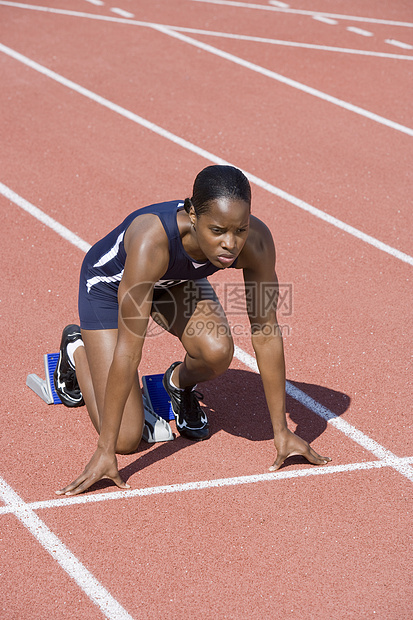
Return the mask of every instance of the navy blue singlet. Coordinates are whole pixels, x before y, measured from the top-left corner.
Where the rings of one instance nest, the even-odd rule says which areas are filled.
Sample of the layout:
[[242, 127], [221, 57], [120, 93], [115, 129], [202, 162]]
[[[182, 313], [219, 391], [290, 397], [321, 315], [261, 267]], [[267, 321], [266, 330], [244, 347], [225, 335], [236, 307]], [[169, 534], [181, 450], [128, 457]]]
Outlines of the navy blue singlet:
[[[191, 280], [196, 280], [208, 277], [220, 269], [214, 266], [210, 261], [200, 262], [193, 259], [185, 252], [181, 240], [176, 217], [178, 211], [183, 209], [183, 201], [171, 201], [148, 206], [135, 211], [128, 216], [121, 224], [93, 246], [86, 255], [81, 268], [79, 291], [79, 314], [81, 328], [93, 330], [100, 329], [116, 329], [118, 325], [118, 291], [119, 283], [122, 278], [126, 257], [126, 252], [124, 246], [124, 235], [129, 226], [137, 216], [148, 213], [157, 215], [161, 221], [168, 238], [170, 258], [167, 270], [160, 280], [155, 283], [155, 292]], [[230, 267], [237, 266], [235, 261]]]

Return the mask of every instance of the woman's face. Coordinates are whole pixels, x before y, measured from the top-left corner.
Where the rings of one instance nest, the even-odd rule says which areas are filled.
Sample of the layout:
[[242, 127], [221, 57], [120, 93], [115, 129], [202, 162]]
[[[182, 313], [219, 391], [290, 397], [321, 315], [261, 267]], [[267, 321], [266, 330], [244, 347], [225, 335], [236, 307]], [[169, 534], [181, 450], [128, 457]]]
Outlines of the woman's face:
[[239, 255], [246, 241], [249, 229], [250, 209], [249, 204], [243, 200], [238, 199], [220, 198], [211, 202], [209, 210], [205, 213], [197, 217], [193, 208], [190, 212], [191, 221], [196, 226], [196, 238], [201, 250], [209, 261], [214, 265], [221, 268], [229, 267]]

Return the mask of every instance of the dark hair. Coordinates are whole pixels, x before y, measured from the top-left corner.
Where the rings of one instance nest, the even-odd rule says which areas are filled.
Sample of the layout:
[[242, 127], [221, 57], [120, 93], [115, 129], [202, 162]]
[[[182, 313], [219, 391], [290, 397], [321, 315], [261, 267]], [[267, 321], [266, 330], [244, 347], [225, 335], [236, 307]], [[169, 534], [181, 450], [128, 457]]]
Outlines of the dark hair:
[[203, 169], [197, 176], [194, 182], [192, 199], [186, 197], [184, 205], [185, 209], [188, 213], [192, 204], [198, 217], [209, 210], [211, 201], [221, 198], [230, 198], [244, 201], [251, 205], [251, 190], [249, 182], [246, 176], [237, 168], [227, 165], [212, 165]]

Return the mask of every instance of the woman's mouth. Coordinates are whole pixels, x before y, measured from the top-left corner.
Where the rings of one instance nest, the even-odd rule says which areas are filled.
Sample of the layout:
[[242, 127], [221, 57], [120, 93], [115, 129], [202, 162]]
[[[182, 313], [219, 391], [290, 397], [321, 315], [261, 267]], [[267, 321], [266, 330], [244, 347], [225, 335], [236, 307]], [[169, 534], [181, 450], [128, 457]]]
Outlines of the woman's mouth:
[[227, 266], [231, 264], [235, 260], [236, 256], [228, 254], [222, 254], [218, 256], [217, 259], [222, 265]]

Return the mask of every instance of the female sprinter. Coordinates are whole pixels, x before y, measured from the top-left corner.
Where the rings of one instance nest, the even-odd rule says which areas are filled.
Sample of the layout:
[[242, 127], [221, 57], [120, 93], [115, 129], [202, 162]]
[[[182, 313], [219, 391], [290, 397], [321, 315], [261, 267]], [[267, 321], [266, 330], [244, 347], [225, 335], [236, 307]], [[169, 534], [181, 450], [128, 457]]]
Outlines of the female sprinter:
[[[186, 351], [184, 362], [174, 362], [164, 375], [163, 383], [169, 394], [179, 433], [197, 442], [209, 437], [208, 419], [200, 406], [194, 389], [197, 384], [217, 377], [229, 367], [233, 354], [233, 341], [224, 311], [207, 277], [220, 269], [234, 268], [243, 270], [253, 345], [271, 417], [277, 456], [270, 470], [276, 471], [288, 456], [302, 455], [311, 463], [321, 465], [332, 459], [320, 456], [303, 440], [287, 429], [285, 405], [285, 368], [282, 338], [277, 323], [275, 302], [270, 308], [262, 297], [270, 286], [276, 298], [275, 250], [272, 237], [266, 226], [250, 213], [251, 193], [249, 182], [241, 171], [230, 166], [209, 166], [199, 173], [194, 183], [192, 198], [152, 205], [134, 212], [117, 228], [91, 248], [84, 260], [80, 278], [79, 306], [80, 326], [68, 325], [63, 332], [59, 359], [54, 378], [57, 392], [66, 406], [78, 406], [85, 403], [91, 420], [99, 434], [97, 448], [82, 474], [57, 494], [78, 495], [100, 479], [109, 477], [119, 488], [129, 488], [118, 472], [116, 453], [124, 454], [135, 451], [140, 442], [144, 423], [144, 412], [137, 370], [150, 317], [180, 339]], [[209, 329], [199, 330], [203, 320]]]

